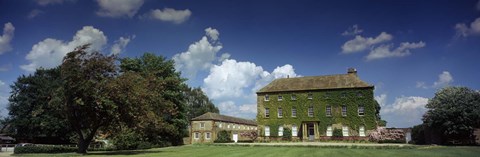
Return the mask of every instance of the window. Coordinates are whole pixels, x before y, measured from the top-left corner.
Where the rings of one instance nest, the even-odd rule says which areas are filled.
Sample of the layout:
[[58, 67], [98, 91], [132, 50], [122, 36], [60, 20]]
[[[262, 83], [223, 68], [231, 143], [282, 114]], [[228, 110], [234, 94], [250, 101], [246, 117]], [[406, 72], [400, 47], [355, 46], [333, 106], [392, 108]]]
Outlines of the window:
[[292, 107], [292, 115], [291, 113], [292, 117], [296, 117], [296, 115], [297, 111], [295, 107]]
[[347, 128], [347, 126], [343, 126], [342, 129], [342, 134], [344, 137], [349, 136], [348, 126]]
[[206, 139], [210, 139], [211, 137], [211, 133], [210, 132], [206, 132], [205, 135]]
[[363, 93], [359, 92], [357, 94], [358, 97], [363, 97]]
[[292, 137], [294, 137], [298, 136], [298, 132], [297, 127], [294, 123], [294, 125], [292, 125]]
[[219, 123], [219, 128], [222, 128], [222, 123]]
[[313, 94], [312, 93], [308, 93], [308, 99], [313, 99]]
[[265, 126], [265, 136], [268, 136], [266, 137], [270, 136], [270, 130], [269, 126]]
[[346, 94], [347, 95], [344, 91], [341, 96], [342, 98], [346, 98]]
[[264, 97], [264, 101], [269, 101], [269, 95], [267, 93]]
[[269, 118], [269, 108], [265, 108], [265, 118]]
[[283, 100], [283, 96], [279, 95], [278, 97], [278, 101], [282, 101]]
[[281, 136], [279, 137], [283, 136], [283, 126], [280, 126], [278, 130], [278, 136]]
[[297, 99], [295, 94], [292, 94], [291, 96], [291, 100], [296, 100]]
[[324, 97], [325, 99], [329, 99], [330, 97], [330, 93], [328, 92], [326, 92]]
[[194, 138], [197, 139], [199, 139], [199, 135], [200, 133], [199, 132], [195, 132], [194, 134]]
[[342, 108], [342, 116], [347, 116], [347, 106], [343, 105]]
[[358, 115], [360, 116], [364, 116], [364, 106], [359, 106], [358, 109]]
[[205, 123], [203, 122], [200, 123], [200, 128], [205, 128]]
[[327, 106], [326, 107], [326, 116], [331, 116], [331, 106], [329, 105]]
[[314, 113], [313, 112], [313, 108], [311, 105], [308, 109], [308, 117], [313, 117]]
[[228, 129], [230, 129], [230, 124], [228, 124]]
[[278, 116], [279, 118], [283, 117], [283, 112], [282, 108], [278, 108]]
[[364, 137], [365, 137], [365, 130], [364, 126], [360, 126], [359, 129], [359, 136]]
[[327, 130], [326, 135], [328, 136], [332, 136], [333, 132], [332, 126], [327, 126]]

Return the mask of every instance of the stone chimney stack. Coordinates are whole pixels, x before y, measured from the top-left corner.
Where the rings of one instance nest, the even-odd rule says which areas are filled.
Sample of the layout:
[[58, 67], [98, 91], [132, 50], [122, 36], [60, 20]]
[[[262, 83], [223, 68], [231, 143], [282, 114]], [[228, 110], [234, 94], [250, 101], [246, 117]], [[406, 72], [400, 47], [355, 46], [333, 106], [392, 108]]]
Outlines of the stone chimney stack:
[[347, 74], [350, 74], [357, 75], [357, 70], [354, 68], [348, 68]]

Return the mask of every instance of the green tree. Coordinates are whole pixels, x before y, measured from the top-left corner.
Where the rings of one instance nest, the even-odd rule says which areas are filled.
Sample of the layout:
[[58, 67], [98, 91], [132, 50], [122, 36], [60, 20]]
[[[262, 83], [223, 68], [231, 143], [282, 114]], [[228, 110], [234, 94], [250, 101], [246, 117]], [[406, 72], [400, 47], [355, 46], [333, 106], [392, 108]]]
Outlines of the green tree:
[[37, 69], [34, 74], [31, 74], [27, 76], [23, 75], [17, 78], [16, 82], [11, 87], [12, 93], [9, 99], [9, 103], [8, 108], [9, 112], [8, 123], [10, 127], [16, 129], [15, 137], [33, 142], [33, 140], [39, 137], [43, 137], [51, 139], [55, 139], [67, 141], [66, 135], [71, 131], [67, 120], [62, 111], [63, 109], [62, 104], [57, 101], [55, 95], [61, 86], [60, 68], [54, 68], [52, 69]]
[[114, 57], [108, 57], [96, 52], [87, 53], [88, 45], [84, 45], [77, 48], [73, 51], [69, 53], [64, 57], [62, 65], [60, 66], [61, 72], [61, 77], [63, 81], [63, 87], [60, 95], [64, 97], [62, 99], [65, 104], [67, 118], [73, 130], [78, 136], [78, 153], [86, 153], [87, 148], [99, 129], [109, 126], [112, 121], [117, 117], [119, 106], [109, 99], [108, 95], [109, 91], [107, 86], [109, 82], [115, 78], [117, 74]]
[[472, 144], [474, 141], [474, 137], [473, 132], [475, 128], [480, 126], [480, 93], [466, 87], [447, 87], [438, 91], [435, 95], [428, 103], [426, 107], [428, 110], [424, 116], [423, 120], [425, 125], [430, 128], [433, 128], [443, 134], [445, 141], [443, 142], [449, 142], [467, 144]]
[[[127, 72], [137, 73], [151, 82], [149, 86], [154, 88], [148, 88], [150, 92], [155, 92], [159, 94], [159, 99], [152, 102], [153, 108], [159, 111], [154, 113], [161, 119], [162, 125], [157, 125], [153, 123], [148, 123], [150, 127], [145, 127], [144, 131], [148, 139], [157, 139], [152, 142], [170, 141], [172, 145], [178, 145], [183, 144], [183, 137], [188, 135], [187, 127], [188, 121], [186, 115], [186, 110], [184, 90], [188, 87], [185, 83], [185, 79], [180, 77], [180, 73], [175, 71], [173, 60], [168, 60], [162, 56], [157, 56], [150, 53], [145, 53], [144, 55], [138, 58], [125, 58], [120, 60], [121, 64], [120, 67], [122, 73], [129, 73]], [[163, 128], [157, 128], [159, 127], [165, 127]]]
[[219, 110], [205, 94], [199, 87], [195, 88], [193, 88], [188, 87], [185, 91], [187, 115], [189, 121], [190, 120], [203, 114], [209, 112], [215, 113], [219, 113]]

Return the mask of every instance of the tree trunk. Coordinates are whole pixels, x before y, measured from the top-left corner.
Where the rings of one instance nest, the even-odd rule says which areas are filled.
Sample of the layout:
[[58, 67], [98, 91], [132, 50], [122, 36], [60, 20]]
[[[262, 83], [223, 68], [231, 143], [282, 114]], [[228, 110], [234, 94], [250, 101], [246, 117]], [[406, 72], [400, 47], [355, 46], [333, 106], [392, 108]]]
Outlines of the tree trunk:
[[78, 146], [77, 154], [78, 153], [85, 154], [87, 153], [87, 149], [90, 143], [89, 141], [91, 140], [89, 140], [79, 139]]

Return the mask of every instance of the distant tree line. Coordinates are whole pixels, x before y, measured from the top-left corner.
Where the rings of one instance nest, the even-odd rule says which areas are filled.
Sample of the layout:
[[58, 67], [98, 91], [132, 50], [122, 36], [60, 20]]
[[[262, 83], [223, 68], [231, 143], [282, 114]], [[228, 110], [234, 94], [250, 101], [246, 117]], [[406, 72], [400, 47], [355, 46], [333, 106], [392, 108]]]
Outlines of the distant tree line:
[[[1, 121], [4, 125], [3, 131], [11, 134], [18, 139], [33, 142], [45, 142], [59, 143], [71, 141], [78, 143], [78, 153], [85, 153], [90, 143], [96, 138], [105, 137], [118, 141], [129, 141], [116, 139], [131, 139], [131, 141], [138, 141], [142, 144], [162, 146], [167, 145], [183, 145], [183, 137], [188, 136], [187, 126], [190, 119], [207, 112], [219, 112], [209, 98], [198, 88], [192, 88], [187, 86], [184, 78], [180, 77], [180, 73], [175, 70], [173, 61], [147, 52], [139, 58], [118, 58], [114, 56], [106, 56], [98, 52], [88, 52], [89, 45], [84, 45], [77, 48], [65, 56], [61, 65], [51, 69], [37, 69], [33, 74], [20, 76], [11, 86], [12, 90], [8, 105], [9, 115]], [[133, 148], [128, 144], [119, 144], [128, 148]]]

